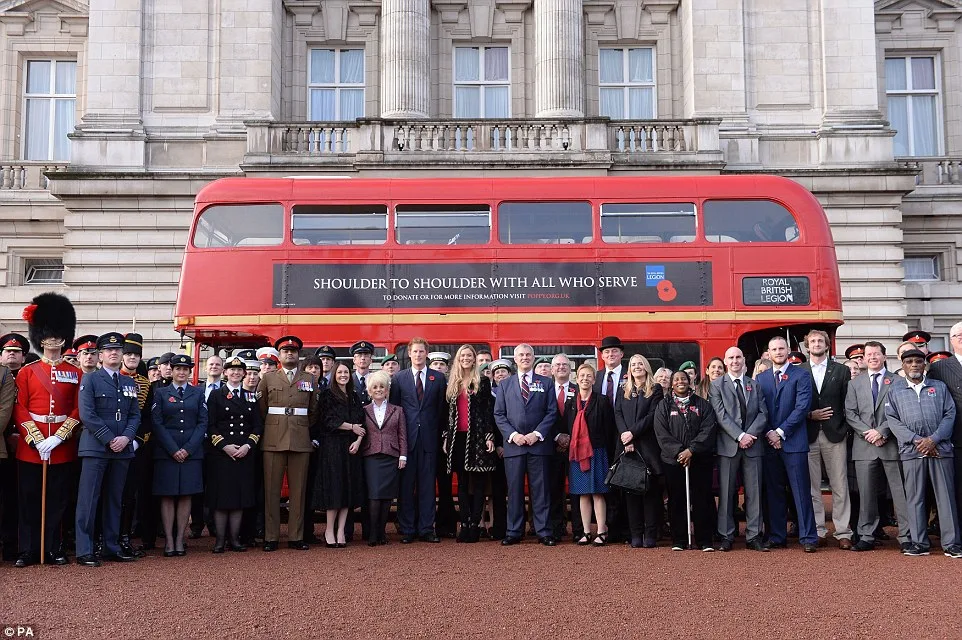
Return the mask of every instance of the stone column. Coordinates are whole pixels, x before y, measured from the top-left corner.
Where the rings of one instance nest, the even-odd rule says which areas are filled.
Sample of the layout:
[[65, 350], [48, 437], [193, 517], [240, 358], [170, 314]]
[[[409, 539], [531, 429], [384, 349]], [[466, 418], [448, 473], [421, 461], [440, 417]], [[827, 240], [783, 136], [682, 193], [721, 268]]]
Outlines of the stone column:
[[382, 0], [381, 7], [381, 117], [390, 119], [427, 118], [429, 114], [430, 82], [430, 11], [429, 0]]
[[878, 102], [878, 78], [874, 5], [873, 0], [823, 0], [820, 4], [821, 38], [824, 87], [824, 119], [826, 127], [850, 124], [865, 125], [867, 121], [881, 121]]
[[584, 48], [582, 0], [534, 0], [535, 39], [535, 77], [536, 81], [535, 104], [536, 118], [584, 117]]

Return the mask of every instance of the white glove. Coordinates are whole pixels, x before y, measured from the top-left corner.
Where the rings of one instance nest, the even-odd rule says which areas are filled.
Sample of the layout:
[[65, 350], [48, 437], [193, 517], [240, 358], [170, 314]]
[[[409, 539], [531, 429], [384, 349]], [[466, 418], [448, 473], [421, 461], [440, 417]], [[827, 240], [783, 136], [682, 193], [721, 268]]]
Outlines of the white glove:
[[36, 448], [42, 460], [49, 460], [52, 451], [64, 441], [56, 435], [51, 435], [38, 444]]

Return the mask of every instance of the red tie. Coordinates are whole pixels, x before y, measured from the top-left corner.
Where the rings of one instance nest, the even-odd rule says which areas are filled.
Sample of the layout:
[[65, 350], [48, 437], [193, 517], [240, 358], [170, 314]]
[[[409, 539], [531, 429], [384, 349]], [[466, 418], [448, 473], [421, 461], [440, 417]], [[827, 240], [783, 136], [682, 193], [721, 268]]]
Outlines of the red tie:
[[529, 395], [530, 391], [528, 383], [526, 374], [523, 374], [521, 378], [521, 391], [523, 402], [527, 403], [529, 399]]
[[565, 397], [565, 386], [561, 386], [559, 389], [557, 398], [558, 408], [559, 414], [564, 415]]

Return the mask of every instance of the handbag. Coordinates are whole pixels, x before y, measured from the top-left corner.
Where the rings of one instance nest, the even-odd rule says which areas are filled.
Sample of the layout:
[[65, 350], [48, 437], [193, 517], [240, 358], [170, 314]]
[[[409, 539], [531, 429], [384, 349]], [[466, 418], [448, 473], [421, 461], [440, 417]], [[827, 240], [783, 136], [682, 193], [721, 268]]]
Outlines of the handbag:
[[608, 486], [626, 491], [633, 494], [645, 494], [650, 486], [651, 471], [641, 455], [636, 451], [631, 453], [622, 452], [611, 466], [604, 481]]

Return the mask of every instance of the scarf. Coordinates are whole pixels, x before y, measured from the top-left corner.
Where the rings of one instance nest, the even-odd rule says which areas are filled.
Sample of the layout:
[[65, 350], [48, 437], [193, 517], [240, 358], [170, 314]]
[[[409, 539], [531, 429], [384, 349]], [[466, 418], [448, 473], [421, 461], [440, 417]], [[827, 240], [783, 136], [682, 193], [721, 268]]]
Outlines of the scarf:
[[691, 401], [691, 393], [685, 397], [681, 397], [677, 396], [673, 391], [672, 393], [672, 397], [675, 404], [683, 415], [688, 412], [687, 411]]
[[578, 462], [582, 472], [589, 472], [593, 452], [588, 433], [588, 428], [585, 413], [593, 397], [593, 393], [589, 395], [588, 400], [582, 401], [580, 393], [576, 395], [576, 416], [573, 423], [569, 453], [569, 460]]

